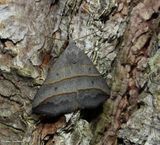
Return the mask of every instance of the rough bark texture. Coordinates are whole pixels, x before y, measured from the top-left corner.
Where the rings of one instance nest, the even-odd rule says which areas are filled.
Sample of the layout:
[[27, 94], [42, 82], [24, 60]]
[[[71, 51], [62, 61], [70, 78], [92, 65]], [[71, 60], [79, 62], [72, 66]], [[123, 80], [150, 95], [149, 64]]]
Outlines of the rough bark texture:
[[[159, 74], [160, 68], [160, 37], [159, 20], [160, 0], [132, 0], [99, 0], [95, 1], [79, 0], [0, 0], [0, 145], [16, 145], [20, 144], [25, 145], [39, 145], [43, 144], [50, 145], [90, 145], [122, 145], [140, 144], [149, 145], [160, 144], [160, 78]], [[46, 78], [49, 62], [54, 62], [61, 53], [67, 46], [68, 40], [75, 40], [80, 48], [85, 51], [97, 67], [106, 80], [112, 92], [109, 100], [106, 101], [100, 111], [92, 110], [92, 114], [99, 114], [91, 120], [90, 113], [81, 117], [79, 112], [58, 118], [50, 123], [40, 122], [38, 117], [31, 114], [31, 103], [38, 88]]]

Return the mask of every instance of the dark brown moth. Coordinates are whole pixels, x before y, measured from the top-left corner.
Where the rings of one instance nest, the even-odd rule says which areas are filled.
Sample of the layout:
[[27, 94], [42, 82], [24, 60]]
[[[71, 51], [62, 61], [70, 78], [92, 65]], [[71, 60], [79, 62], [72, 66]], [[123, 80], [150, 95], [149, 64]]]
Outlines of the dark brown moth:
[[49, 71], [46, 79], [44, 83], [37, 93], [33, 101], [33, 113], [38, 114], [45, 116], [53, 117], [78, 110], [78, 109], [93, 108], [97, 107], [107, 99], [109, 95], [109, 89], [105, 81], [92, 62], [88, 57], [82, 50], [78, 48], [74, 42], [71, 42], [66, 49], [55, 63], [51, 67]]

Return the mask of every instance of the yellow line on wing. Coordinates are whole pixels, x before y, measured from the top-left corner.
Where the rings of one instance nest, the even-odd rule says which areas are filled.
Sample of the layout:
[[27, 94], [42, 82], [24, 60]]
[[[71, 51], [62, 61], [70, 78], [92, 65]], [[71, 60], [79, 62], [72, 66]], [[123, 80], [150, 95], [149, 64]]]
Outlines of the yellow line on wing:
[[52, 81], [48, 81], [43, 84], [46, 85], [50, 85], [60, 82], [67, 80], [76, 78], [81, 77], [97, 77], [102, 75], [100, 74], [77, 74], [77, 75], [63, 78], [58, 80]]
[[53, 97], [60, 96], [62, 95], [63, 97], [63, 95], [72, 94], [76, 93], [80, 91], [93, 90], [99, 90], [105, 93], [107, 92], [100, 88], [91, 88], [93, 87], [90, 88], [80, 89], [74, 92], [65, 92], [53, 95], [48, 97], [44, 100], [38, 105], [36, 106], [40, 106], [39, 105], [47, 103], [48, 100]]

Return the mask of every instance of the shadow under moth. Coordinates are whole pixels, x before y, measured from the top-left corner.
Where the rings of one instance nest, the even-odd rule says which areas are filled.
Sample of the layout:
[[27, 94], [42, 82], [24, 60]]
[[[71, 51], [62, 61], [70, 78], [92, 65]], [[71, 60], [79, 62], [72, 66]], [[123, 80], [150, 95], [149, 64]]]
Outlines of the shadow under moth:
[[70, 42], [68, 46], [55, 63], [51, 67], [49, 71], [46, 79], [44, 83], [40, 88], [35, 96], [33, 101], [32, 108], [33, 113], [49, 117], [55, 117], [63, 114], [68, 113], [75, 111], [79, 109], [87, 109], [94, 108], [98, 106], [104, 102], [109, 96], [110, 92], [106, 82], [88, 57], [81, 49], [76, 46], [75, 42]]

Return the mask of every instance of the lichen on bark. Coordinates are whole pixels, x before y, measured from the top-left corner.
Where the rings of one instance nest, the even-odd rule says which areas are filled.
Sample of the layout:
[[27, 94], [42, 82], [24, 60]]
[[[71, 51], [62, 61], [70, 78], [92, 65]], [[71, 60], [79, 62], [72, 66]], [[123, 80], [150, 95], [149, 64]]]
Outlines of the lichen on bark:
[[[117, 144], [159, 144], [159, 95], [159, 49], [159, 31], [158, 27], [159, 23], [159, 12], [160, 2], [156, 0], [133, 1], [127, 0], [102, 1], [68, 0], [1, 0], [0, 3], [0, 95], [0, 131], [0, 144], [4, 144], [7, 140], [11, 145], [18, 144], [60, 144], [72, 145], [77, 144], [102, 144], [106, 145]], [[39, 118], [31, 114], [31, 107], [32, 100], [39, 86], [42, 84], [46, 77], [50, 62], [54, 62], [65, 48], [69, 40], [75, 40], [79, 48], [84, 50], [96, 66], [106, 80], [112, 92], [109, 100], [104, 105], [102, 111], [97, 117], [92, 120], [86, 120], [89, 118], [83, 118], [78, 114], [68, 117], [73, 121], [66, 121], [63, 117], [49, 124], [39, 123]]]

